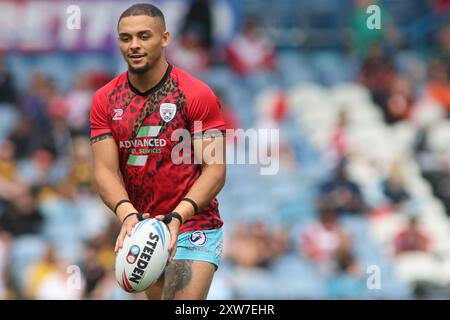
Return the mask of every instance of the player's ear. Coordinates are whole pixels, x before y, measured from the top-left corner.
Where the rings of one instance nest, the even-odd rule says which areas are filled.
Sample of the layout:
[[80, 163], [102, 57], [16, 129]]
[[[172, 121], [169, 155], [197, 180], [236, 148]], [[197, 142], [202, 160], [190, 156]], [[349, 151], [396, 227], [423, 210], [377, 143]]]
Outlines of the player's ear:
[[162, 39], [162, 47], [165, 48], [169, 45], [171, 37], [170, 32], [166, 31], [164, 31]]

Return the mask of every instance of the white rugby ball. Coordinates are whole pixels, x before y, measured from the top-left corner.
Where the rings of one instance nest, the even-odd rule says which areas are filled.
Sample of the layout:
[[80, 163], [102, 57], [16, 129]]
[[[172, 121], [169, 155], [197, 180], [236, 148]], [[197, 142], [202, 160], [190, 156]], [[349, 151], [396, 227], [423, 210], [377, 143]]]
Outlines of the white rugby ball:
[[169, 256], [170, 233], [164, 222], [151, 218], [142, 221], [136, 224], [133, 229], [130, 237], [126, 236], [124, 242], [123, 246], [116, 255], [115, 268], [115, 277], [121, 287], [128, 292], [142, 292], [155, 283], [161, 276], [166, 266]]

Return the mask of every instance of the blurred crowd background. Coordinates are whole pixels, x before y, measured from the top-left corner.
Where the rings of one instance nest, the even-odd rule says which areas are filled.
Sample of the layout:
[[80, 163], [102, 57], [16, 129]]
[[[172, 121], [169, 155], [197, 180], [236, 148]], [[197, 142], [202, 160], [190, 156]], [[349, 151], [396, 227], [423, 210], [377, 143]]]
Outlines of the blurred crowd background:
[[[280, 129], [279, 153], [280, 169], [277, 175], [261, 176], [258, 165], [229, 165], [227, 183], [218, 198], [225, 225], [224, 257], [210, 291], [209, 299], [449, 299], [450, 295], [450, 0], [191, 0], [152, 1], [164, 11], [173, 39], [167, 53], [168, 60], [207, 82], [221, 99], [228, 128]], [[143, 299], [142, 295], [130, 295], [121, 290], [115, 282], [113, 245], [120, 228], [112, 212], [103, 205], [96, 193], [89, 139], [89, 110], [93, 92], [127, 68], [115, 46], [117, 17], [133, 2], [108, 0], [87, 1], [1, 0], [0, 13], [0, 299]], [[65, 25], [73, 3], [81, 8], [81, 28], [72, 30]], [[374, 11], [366, 12], [371, 3], [379, 6], [382, 28], [368, 29], [367, 21]], [[80, 284], [73, 280], [78, 273], [79, 266]]]

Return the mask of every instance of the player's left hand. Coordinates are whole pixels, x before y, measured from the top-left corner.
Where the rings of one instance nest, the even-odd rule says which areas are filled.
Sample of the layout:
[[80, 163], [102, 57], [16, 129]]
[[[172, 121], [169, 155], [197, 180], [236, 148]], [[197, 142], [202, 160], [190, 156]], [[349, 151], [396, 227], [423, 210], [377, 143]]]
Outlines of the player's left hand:
[[181, 223], [179, 219], [173, 218], [168, 221], [167, 220], [165, 215], [159, 215], [155, 217], [155, 218], [166, 223], [167, 226], [169, 230], [171, 237], [171, 241], [168, 248], [170, 253], [168, 263], [172, 262], [176, 252], [177, 248], [178, 232], [181, 225]]

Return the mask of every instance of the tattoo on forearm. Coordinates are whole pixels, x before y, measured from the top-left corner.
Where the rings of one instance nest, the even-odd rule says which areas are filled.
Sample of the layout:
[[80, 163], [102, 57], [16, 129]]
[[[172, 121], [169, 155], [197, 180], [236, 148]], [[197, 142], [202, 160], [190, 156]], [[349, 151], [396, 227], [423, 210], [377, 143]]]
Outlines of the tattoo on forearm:
[[108, 134], [104, 134], [94, 137], [90, 140], [91, 144], [93, 144], [100, 141], [104, 140], [108, 138], [112, 138], [112, 134], [110, 133], [106, 133]]
[[190, 283], [192, 279], [192, 260], [180, 260], [174, 261], [168, 265], [165, 271], [165, 280], [163, 294], [163, 299], [168, 300], [173, 300], [177, 292], [181, 291], [187, 287]]

